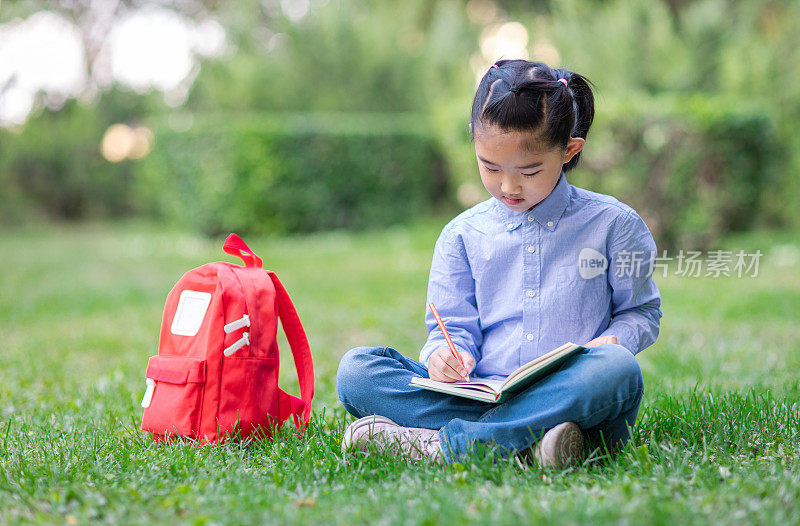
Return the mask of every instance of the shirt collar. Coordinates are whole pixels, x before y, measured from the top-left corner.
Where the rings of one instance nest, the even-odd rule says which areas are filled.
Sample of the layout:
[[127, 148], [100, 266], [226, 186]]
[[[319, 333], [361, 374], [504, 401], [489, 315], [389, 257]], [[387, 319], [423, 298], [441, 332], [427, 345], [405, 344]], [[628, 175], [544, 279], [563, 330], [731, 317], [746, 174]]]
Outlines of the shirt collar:
[[531, 210], [519, 212], [511, 210], [498, 200], [494, 198], [494, 206], [499, 215], [506, 225], [506, 229], [510, 231], [532, 220], [527, 218], [530, 216], [544, 228], [550, 231], [554, 231], [569, 202], [569, 184], [564, 173], [562, 172], [556, 185], [551, 193]]

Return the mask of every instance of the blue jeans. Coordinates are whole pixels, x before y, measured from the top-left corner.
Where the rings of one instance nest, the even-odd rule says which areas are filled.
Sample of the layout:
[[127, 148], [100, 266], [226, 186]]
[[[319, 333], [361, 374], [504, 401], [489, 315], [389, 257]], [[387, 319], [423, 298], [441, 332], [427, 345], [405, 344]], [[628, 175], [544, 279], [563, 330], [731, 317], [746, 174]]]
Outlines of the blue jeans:
[[545, 432], [563, 422], [572, 421], [585, 431], [591, 445], [605, 444], [608, 449], [626, 444], [634, 425], [644, 389], [641, 370], [635, 357], [625, 348], [615, 343], [591, 348], [570, 358], [557, 370], [504, 403], [492, 404], [422, 389], [408, 384], [415, 375], [429, 377], [425, 366], [389, 347], [357, 347], [345, 354], [340, 362], [337, 374], [337, 393], [346, 410], [357, 418], [375, 414], [384, 416], [403, 426], [438, 429], [442, 448], [448, 462], [473, 454], [476, 442], [496, 447], [502, 457], [524, 451], [540, 439]]

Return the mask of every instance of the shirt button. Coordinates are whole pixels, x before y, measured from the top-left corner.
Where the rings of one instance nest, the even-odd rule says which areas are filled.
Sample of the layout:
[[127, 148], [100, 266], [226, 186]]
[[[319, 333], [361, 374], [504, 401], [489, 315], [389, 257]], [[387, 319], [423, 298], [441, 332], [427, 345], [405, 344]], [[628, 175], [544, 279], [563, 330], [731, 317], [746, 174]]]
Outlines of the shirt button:
[[506, 226], [506, 227], [508, 230], [512, 230], [514, 228], [514, 224], [512, 223], [508, 223]]
[[531, 253], [535, 252], [535, 247], [533, 245], [529, 245], [527, 248], [527, 250], [530, 254]]
[[529, 341], [532, 341], [534, 337], [535, 336], [531, 333], [529, 333], [526, 335], [526, 339]]
[[548, 221], [547, 224], [548, 227], [552, 227], [554, 225], [553, 221]]
[[534, 221], [534, 217], [533, 215], [529, 215], [527, 218], [529, 222], [530, 222]]
[[535, 291], [533, 290], [528, 290], [527, 292], [527, 296], [530, 297], [534, 297], [535, 295]]

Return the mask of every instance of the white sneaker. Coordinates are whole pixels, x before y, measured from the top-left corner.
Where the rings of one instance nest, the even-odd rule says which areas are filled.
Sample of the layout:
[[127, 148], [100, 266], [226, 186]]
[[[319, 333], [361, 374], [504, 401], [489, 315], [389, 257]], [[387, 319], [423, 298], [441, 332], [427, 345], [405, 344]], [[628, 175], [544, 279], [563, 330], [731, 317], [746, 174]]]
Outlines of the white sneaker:
[[346, 428], [342, 442], [342, 453], [352, 449], [363, 452], [369, 452], [369, 444], [373, 444], [380, 450], [396, 454], [403, 454], [415, 459], [427, 459], [440, 464], [444, 464], [444, 457], [440, 445], [438, 431], [424, 428], [416, 428], [400, 426], [388, 418], [377, 415], [372, 415], [358, 419]]
[[575, 422], [564, 422], [547, 431], [540, 441], [531, 448], [539, 465], [544, 468], [561, 468], [573, 465], [583, 458], [585, 450], [585, 437], [583, 432]]

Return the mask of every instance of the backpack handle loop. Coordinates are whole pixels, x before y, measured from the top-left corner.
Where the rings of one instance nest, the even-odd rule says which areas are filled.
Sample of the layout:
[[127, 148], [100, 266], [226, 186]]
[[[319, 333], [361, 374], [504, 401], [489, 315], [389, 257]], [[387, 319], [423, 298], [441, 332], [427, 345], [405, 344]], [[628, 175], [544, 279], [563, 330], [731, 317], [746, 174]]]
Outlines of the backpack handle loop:
[[262, 259], [256, 255], [240, 237], [234, 233], [231, 233], [224, 242], [223, 249], [226, 253], [236, 256], [242, 259], [246, 267], [256, 267], [261, 268], [263, 265]]

